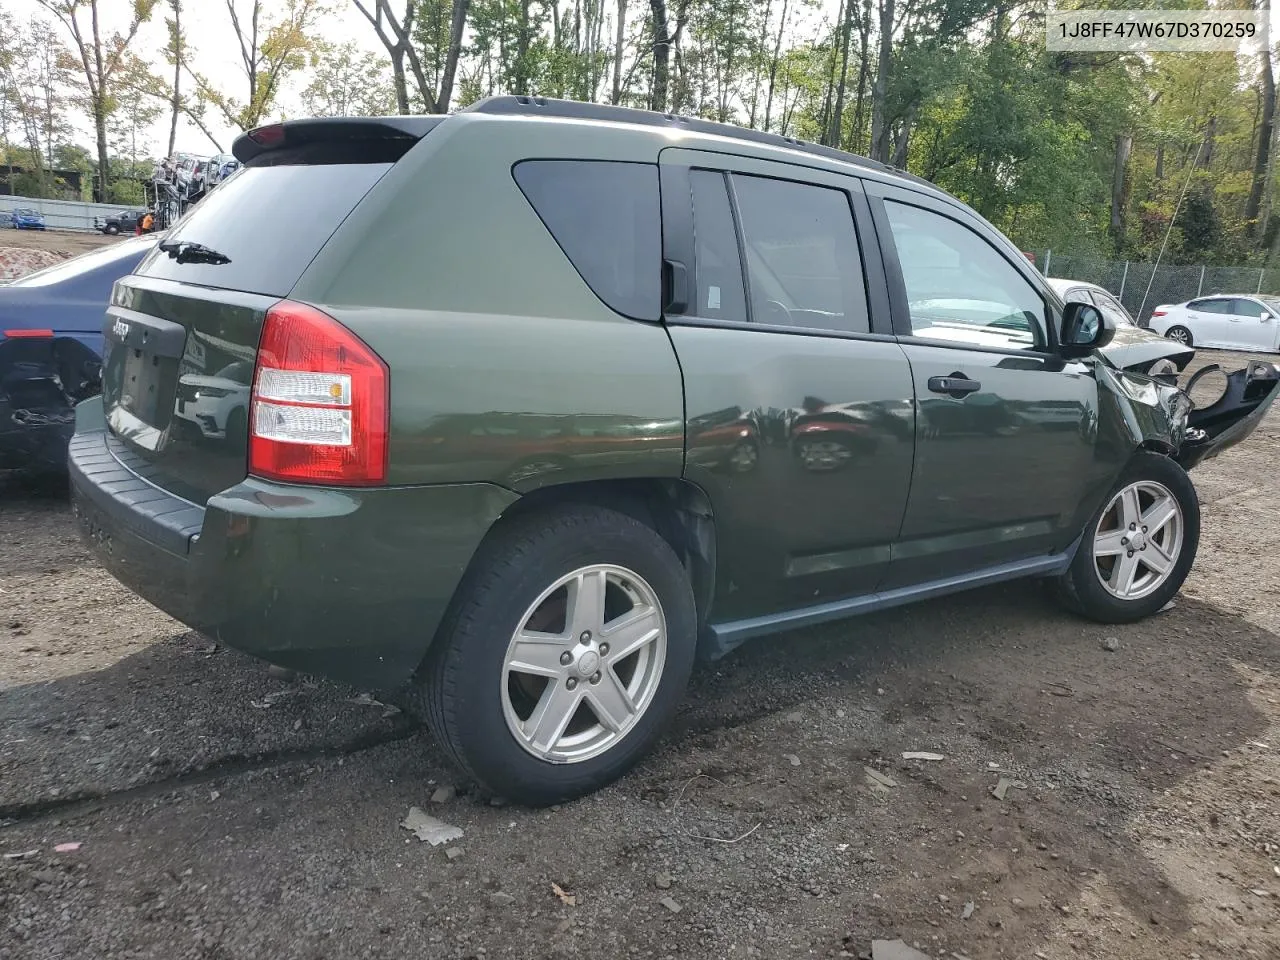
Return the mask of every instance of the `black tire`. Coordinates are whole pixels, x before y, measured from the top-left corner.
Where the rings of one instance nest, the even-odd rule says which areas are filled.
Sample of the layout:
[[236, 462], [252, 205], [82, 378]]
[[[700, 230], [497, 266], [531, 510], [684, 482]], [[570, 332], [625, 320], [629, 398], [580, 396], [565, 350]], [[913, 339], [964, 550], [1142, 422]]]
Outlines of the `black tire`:
[[104, 229], [104, 233], [109, 236], [118, 234], [120, 230], [119, 226], [115, 224], [107, 224]]
[[[530, 806], [545, 806], [584, 795], [618, 779], [651, 748], [683, 697], [695, 658], [697, 620], [691, 584], [675, 552], [654, 530], [628, 515], [595, 506], [568, 506], [514, 520], [485, 542], [463, 581], [429, 653], [417, 689], [417, 707], [455, 763], [501, 797]], [[658, 598], [668, 629], [665, 662], [650, 705], [623, 737], [605, 753], [576, 763], [552, 763], [527, 752], [508, 728], [503, 709], [502, 676], [508, 645], [530, 605], [561, 576], [592, 563], [617, 564], [645, 579]]]
[[[1084, 617], [1101, 623], [1116, 624], [1133, 623], [1157, 612], [1179, 591], [1190, 571], [1197, 553], [1200, 531], [1200, 508], [1197, 493], [1186, 471], [1170, 458], [1155, 453], [1141, 452], [1136, 455], [1085, 527], [1078, 550], [1068, 571], [1054, 581], [1058, 597], [1068, 609]], [[1139, 481], [1154, 481], [1164, 486], [1173, 496], [1181, 509], [1184, 526], [1182, 546], [1170, 576], [1150, 594], [1134, 600], [1124, 600], [1112, 594], [1101, 583], [1093, 548], [1094, 535], [1113, 498], [1125, 487]]]
[[[1184, 344], [1188, 347], [1194, 347], [1194, 339], [1190, 330], [1184, 326], [1180, 325], [1175, 325], [1166, 330], [1165, 337]], [[1175, 331], [1182, 335], [1176, 336], [1175, 337]]]

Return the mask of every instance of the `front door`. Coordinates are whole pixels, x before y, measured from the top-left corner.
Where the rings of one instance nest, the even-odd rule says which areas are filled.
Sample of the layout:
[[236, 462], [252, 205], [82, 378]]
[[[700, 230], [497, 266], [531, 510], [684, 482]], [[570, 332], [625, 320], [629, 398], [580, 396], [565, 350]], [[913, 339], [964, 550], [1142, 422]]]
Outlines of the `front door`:
[[1231, 302], [1231, 315], [1227, 318], [1229, 322], [1229, 337], [1231, 345], [1243, 350], [1271, 350], [1276, 340], [1277, 330], [1277, 323], [1271, 311], [1260, 302], [1249, 298], [1234, 298]]
[[1229, 346], [1231, 338], [1231, 299], [1219, 297], [1210, 297], [1189, 302], [1187, 306], [1188, 321], [1194, 337], [1194, 345], [1218, 347]]
[[1094, 453], [1098, 419], [1098, 393], [1090, 362], [1064, 362], [1054, 353], [1053, 314], [1032, 269], [1015, 251], [995, 247], [975, 218], [958, 207], [894, 187], [868, 184], [886, 261], [896, 329], [911, 366], [917, 406], [916, 458], [907, 510], [886, 583], [890, 587], [908, 586], [1064, 550], [1078, 534], [1080, 506], [1097, 480]]
[[711, 622], [739, 621], [873, 592], [884, 575], [903, 516], [911, 477], [914, 431], [911, 375], [904, 352], [892, 335], [883, 270], [860, 180], [799, 166], [670, 147], [662, 153], [662, 200], [669, 297], [666, 322], [683, 371], [687, 417], [686, 476], [708, 493], [717, 528], [717, 588]]

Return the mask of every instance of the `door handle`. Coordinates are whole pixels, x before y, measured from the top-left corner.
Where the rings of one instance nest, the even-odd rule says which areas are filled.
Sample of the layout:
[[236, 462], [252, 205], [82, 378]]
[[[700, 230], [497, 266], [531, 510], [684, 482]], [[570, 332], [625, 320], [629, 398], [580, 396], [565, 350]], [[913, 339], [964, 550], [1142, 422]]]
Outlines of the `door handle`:
[[928, 389], [932, 392], [948, 395], [957, 399], [981, 389], [981, 383], [966, 377], [963, 373], [954, 372], [948, 376], [942, 377], [931, 377], [928, 381]]

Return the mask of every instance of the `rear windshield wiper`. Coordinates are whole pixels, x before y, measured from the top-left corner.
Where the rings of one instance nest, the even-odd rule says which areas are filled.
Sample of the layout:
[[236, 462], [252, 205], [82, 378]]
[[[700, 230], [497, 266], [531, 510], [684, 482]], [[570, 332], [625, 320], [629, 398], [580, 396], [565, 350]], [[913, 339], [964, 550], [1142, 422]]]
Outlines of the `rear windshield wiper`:
[[180, 263], [204, 263], [218, 265], [226, 264], [231, 262], [230, 258], [225, 255], [202, 244], [191, 241], [167, 241], [159, 244], [159, 249]]

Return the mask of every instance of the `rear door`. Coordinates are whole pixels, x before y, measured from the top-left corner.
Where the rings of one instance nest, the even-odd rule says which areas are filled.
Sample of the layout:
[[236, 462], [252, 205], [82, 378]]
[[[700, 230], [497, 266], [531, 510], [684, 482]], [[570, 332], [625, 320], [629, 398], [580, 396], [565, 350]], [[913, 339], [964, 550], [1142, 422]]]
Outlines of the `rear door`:
[[868, 181], [867, 188], [884, 253], [896, 329], [911, 366], [917, 406], [916, 454], [909, 501], [886, 587], [907, 586], [1045, 555], [1065, 548], [1079, 532], [1077, 514], [1095, 477], [1094, 454], [1098, 420], [1098, 387], [1086, 362], [1063, 362], [1054, 351], [1056, 318], [1032, 268], [1015, 252], [996, 245], [982, 224], [960, 208], [913, 191]]
[[905, 508], [913, 454], [912, 384], [906, 358], [892, 336], [881, 263], [859, 180], [801, 166], [674, 148], [661, 153], [664, 248], [672, 297], [664, 316], [684, 374], [687, 417], [686, 475], [708, 492], [717, 519], [718, 550], [715, 621], [748, 618], [873, 592], [884, 574]]
[[305, 128], [306, 142], [290, 143], [289, 127], [275, 150], [265, 150], [184, 216], [134, 272], [116, 284], [104, 324], [103, 402], [115, 456], [155, 485], [197, 504], [242, 480], [247, 473], [249, 392], [262, 324], [268, 308], [285, 297], [336, 229], [417, 137], [392, 138], [369, 123], [355, 131], [338, 120], [331, 129], [315, 121]]

